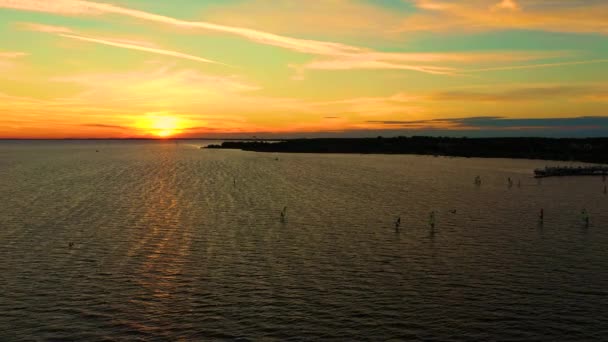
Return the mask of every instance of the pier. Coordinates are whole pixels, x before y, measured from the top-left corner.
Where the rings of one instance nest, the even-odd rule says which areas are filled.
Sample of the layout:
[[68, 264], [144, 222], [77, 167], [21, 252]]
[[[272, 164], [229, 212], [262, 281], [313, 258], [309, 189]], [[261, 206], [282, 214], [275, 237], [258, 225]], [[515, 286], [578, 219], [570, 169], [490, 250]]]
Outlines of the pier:
[[608, 166], [594, 166], [584, 167], [578, 166], [580, 167], [546, 167], [543, 169], [535, 169], [534, 172], [536, 178], [552, 177], [559, 176], [604, 176], [608, 175]]

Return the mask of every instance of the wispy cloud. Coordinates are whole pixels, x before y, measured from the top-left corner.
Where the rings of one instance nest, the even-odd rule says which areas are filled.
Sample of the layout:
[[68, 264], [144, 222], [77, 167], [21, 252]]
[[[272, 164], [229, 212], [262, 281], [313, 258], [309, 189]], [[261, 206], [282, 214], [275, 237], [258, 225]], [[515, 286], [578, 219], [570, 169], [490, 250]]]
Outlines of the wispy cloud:
[[[71, 83], [79, 90], [72, 95], [41, 100], [13, 97], [0, 97], [0, 114], [9, 112], [14, 116], [31, 118], [32, 126], [37, 122], [48, 124], [48, 118], [72, 124], [95, 124], [128, 126], [143, 114], [161, 111], [167, 115], [180, 117], [192, 122], [192, 127], [213, 127], [229, 132], [241, 130], [264, 131], [269, 129], [286, 132], [303, 131], [323, 131], [341, 129], [353, 126], [357, 127], [366, 119], [387, 115], [414, 113], [411, 117], [417, 117], [425, 111], [411, 104], [412, 98], [405, 94], [398, 94], [386, 97], [371, 97], [347, 98], [339, 100], [317, 101], [286, 97], [275, 97], [262, 95], [257, 92], [259, 88], [234, 76], [217, 76], [207, 75], [195, 70], [186, 70], [167, 67], [152, 69], [146, 66], [142, 69], [124, 73], [88, 73], [52, 78], [51, 82]], [[117, 129], [112, 127], [86, 126], [90, 128]]]
[[0, 70], [9, 70], [14, 69], [16, 65], [15, 60], [24, 57], [28, 55], [28, 53], [20, 52], [4, 51], [0, 51]]
[[45, 25], [30, 23], [25, 23], [17, 26], [23, 29], [32, 31], [55, 34], [61, 37], [76, 40], [99, 44], [109, 46], [140, 51], [161, 55], [169, 56], [203, 63], [222, 64], [218, 62], [192, 55], [156, 47], [152, 44], [147, 42], [138, 42], [131, 40], [125, 40], [109, 38], [103, 38], [89, 37], [76, 34], [73, 30], [65, 27]]
[[411, 129], [444, 129], [461, 130], [482, 129], [505, 130], [536, 129], [566, 130], [585, 129], [608, 129], [608, 117], [593, 116], [558, 118], [508, 118], [496, 116], [453, 118], [410, 121], [383, 121], [371, 120], [366, 122], [387, 126]]
[[496, 10], [509, 10], [513, 11], [520, 10], [521, 8], [518, 3], [514, 0], [503, 0], [497, 4], [491, 9]]
[[[548, 52], [536, 51], [518, 52], [503, 51], [499, 52], [437, 53], [397, 53], [365, 52], [353, 55], [336, 57], [331, 59], [316, 60], [300, 66], [292, 66], [301, 73], [306, 69], [319, 70], [383, 69], [404, 70], [412, 70], [431, 74], [450, 75], [465, 72], [465, 70], [452, 66], [439, 66], [428, 63], [436, 63], [464, 64], [486, 62], [484, 63], [515, 62], [556, 58], [560, 58], [573, 55], [571, 51], [560, 51]], [[466, 71], [472, 72], [487, 71], [480, 69]], [[412, 63], [425, 63], [423, 64], [410, 64]]]
[[0, 0], [0, 7], [19, 10], [53, 13], [64, 15], [92, 15], [101, 14], [100, 10], [95, 10], [94, 6], [89, 6], [86, 1], [72, 0], [55, 0], [51, 1], [29, 0]]
[[547, 68], [564, 66], [577, 65], [593, 64], [604, 63], [608, 63], [608, 59], [593, 59], [595, 60], [579, 61], [562, 62], [554, 63], [534, 64], [528, 65], [523, 65], [505, 66], [484, 68], [468, 70], [463, 70], [463, 72], [475, 72], [498, 71], [513, 70], [528, 69]]
[[182, 53], [175, 51], [168, 50], [157, 48], [153, 48], [146, 46], [131, 43], [127, 43], [110, 39], [106, 39], [96, 38], [81, 36], [70, 34], [60, 34], [61, 37], [69, 38], [77, 40], [101, 44], [111, 46], [147, 52], [162, 55], [170, 56], [204, 63], [223, 64], [218, 62], [188, 54]]
[[26, 56], [28, 55], [28, 53], [20, 52], [1, 52], [0, 50], [0, 58], [13, 59], [14, 59]]
[[82, 15], [101, 14], [118, 14], [142, 20], [165, 24], [183, 28], [199, 29], [237, 35], [259, 43], [276, 46], [300, 52], [325, 55], [346, 54], [362, 51], [362, 49], [344, 44], [302, 39], [288, 37], [246, 28], [221, 25], [206, 22], [182, 20], [170, 17], [147, 12], [104, 3], [75, 0], [56, 0], [52, 2], [44, 0], [0, 0], [0, 7], [31, 11], [48, 12], [58, 14], [78, 14]]
[[21, 30], [32, 31], [36, 32], [61, 34], [62, 33], [75, 33], [72, 29], [65, 27], [59, 26], [49, 25], [34, 23], [19, 23], [14, 26]]
[[[40, 11], [66, 15], [118, 14], [141, 20], [188, 29], [196, 29], [234, 35], [244, 38], [257, 43], [278, 47], [294, 51], [323, 57], [324, 59], [311, 62], [299, 67], [299, 73], [295, 78], [302, 78], [302, 71], [308, 69], [330, 70], [381, 69], [406, 70], [441, 75], [454, 74], [454, 68], [443, 65], [433, 65], [438, 63], [457, 62], [483, 61], [493, 63], [503, 61], [516, 61], [521, 60], [523, 53], [506, 53], [499, 57], [497, 53], [479, 53], [457, 54], [443, 53], [425, 54], [404, 52], [400, 53], [385, 53], [366, 48], [334, 42], [295, 38], [247, 28], [235, 26], [220, 25], [202, 21], [188, 21], [129, 8], [103, 3], [75, 0], [57, 0], [50, 4], [46, 1], [40, 0], [0, 0], [0, 7], [34, 11]], [[69, 34], [65, 32], [53, 32], [60, 34], [64, 34], [66, 38], [76, 39], [114, 46], [170, 55], [177, 57], [209, 62], [208, 60], [171, 51], [157, 50], [132, 44], [125, 44], [107, 39], [101, 39]], [[547, 58], [547, 54], [536, 54], [528, 53], [527, 59], [542, 59]], [[44, 32], [50, 32], [47, 26]]]
[[452, 32], [472, 32], [515, 29], [520, 30], [535, 30], [555, 32], [595, 33], [608, 34], [608, 22], [606, 18], [608, 14], [608, 4], [604, 1], [573, 1], [519, 0], [411, 0], [422, 12], [406, 17], [400, 27], [400, 31], [405, 32], [419, 31]]
[[101, 128], [113, 129], [124, 130], [132, 129], [132, 127], [118, 125], [100, 124], [81, 124], [80, 126], [86, 127]]
[[97, 73], [58, 77], [52, 79], [51, 81], [81, 85], [86, 89], [71, 100], [84, 105], [91, 102], [95, 102], [112, 107], [121, 106], [128, 108], [137, 107], [145, 110], [181, 108], [222, 98], [232, 96], [237, 93], [257, 90], [260, 88], [248, 83], [235, 76], [216, 76], [204, 74], [194, 70], [178, 70], [168, 67], [161, 67], [156, 69], [141, 71], [133, 71], [125, 73]]
[[364, 69], [381, 70], [379, 69], [402, 70], [407, 70], [439, 75], [448, 75], [457, 73], [455, 68], [425, 65], [411, 65], [378, 60], [341, 59], [337, 59], [335, 60], [320, 60], [307, 63], [299, 68], [301, 68], [300, 72], [305, 69], [316, 70], [343, 70]]
[[438, 92], [430, 96], [430, 100], [443, 101], [451, 101], [472, 102], [476, 101], [487, 102], [508, 102], [510, 103], [524, 101], [545, 101], [556, 98], [560, 99], [579, 98], [594, 93], [603, 87], [585, 85], [575, 86], [567, 86], [562, 85], [558, 86], [531, 86], [517, 87], [500, 91], [495, 91], [491, 92], [485, 91], [448, 91]]
[[288, 0], [269, 1], [265, 0], [245, 0], [247, 1], [229, 2], [223, 1], [211, 6], [207, 7], [203, 15], [207, 21], [229, 25], [259, 29], [277, 33], [300, 36], [307, 35], [341, 37], [372, 37], [395, 38], [391, 30], [402, 18], [403, 13], [371, 1], [335, 0], [318, 0], [314, 1]]

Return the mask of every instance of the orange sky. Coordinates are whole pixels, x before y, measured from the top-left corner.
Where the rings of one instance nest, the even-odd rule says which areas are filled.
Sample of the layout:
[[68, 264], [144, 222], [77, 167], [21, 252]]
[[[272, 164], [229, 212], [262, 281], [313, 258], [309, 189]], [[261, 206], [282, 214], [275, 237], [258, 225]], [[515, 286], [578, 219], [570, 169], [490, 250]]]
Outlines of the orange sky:
[[[608, 2], [595, 0], [554, 2], [531, 0], [323, 0], [306, 2], [297, 0], [235, 0], [150, 2], [139, 0], [88, 1], [72, 0], [0, 0], [0, 34], [4, 38], [0, 53], [0, 138], [83, 138], [168, 137], [364, 135], [391, 135], [427, 132], [465, 134], [484, 131], [495, 135], [529, 128], [540, 134], [581, 130], [578, 134], [607, 134], [605, 106], [608, 99], [608, 46], [604, 43], [608, 30]], [[470, 118], [485, 117], [483, 124]]]

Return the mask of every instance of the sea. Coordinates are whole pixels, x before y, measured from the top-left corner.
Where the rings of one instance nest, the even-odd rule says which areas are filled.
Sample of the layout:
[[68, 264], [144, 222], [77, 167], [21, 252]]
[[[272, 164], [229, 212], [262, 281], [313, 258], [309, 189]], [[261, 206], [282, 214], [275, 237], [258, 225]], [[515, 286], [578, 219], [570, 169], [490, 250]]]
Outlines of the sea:
[[4, 141], [0, 142], [0, 341], [608, 341], [608, 196], [602, 191], [608, 183], [599, 176], [534, 179], [533, 170], [538, 167], [583, 164], [536, 160], [487, 159], [402, 155], [318, 154], [282, 154], [203, 149], [210, 141]]

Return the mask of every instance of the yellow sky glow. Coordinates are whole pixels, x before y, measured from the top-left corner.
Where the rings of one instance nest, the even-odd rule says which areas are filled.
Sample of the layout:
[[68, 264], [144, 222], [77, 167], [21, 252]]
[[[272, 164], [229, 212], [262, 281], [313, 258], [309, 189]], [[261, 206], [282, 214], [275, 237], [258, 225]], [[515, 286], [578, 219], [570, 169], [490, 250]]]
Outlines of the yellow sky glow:
[[135, 124], [135, 128], [144, 134], [148, 134], [163, 138], [167, 138], [180, 133], [183, 129], [187, 128], [186, 122], [178, 117], [167, 115], [147, 115]]
[[[0, 49], [0, 138], [152, 138], [333, 136], [437, 134], [462, 130], [513, 131], [528, 126], [563, 132], [571, 131], [573, 126], [588, 127], [597, 135], [608, 130], [608, 48], [604, 41], [608, 35], [608, 2], [599, 0], [573, 1], [507, 0], [314, 0], [182, 0], [178, 3], [133, 0], [0, 0], [0, 37], [6, 37]], [[446, 119], [473, 119], [481, 117], [495, 119], [452, 121]]]

